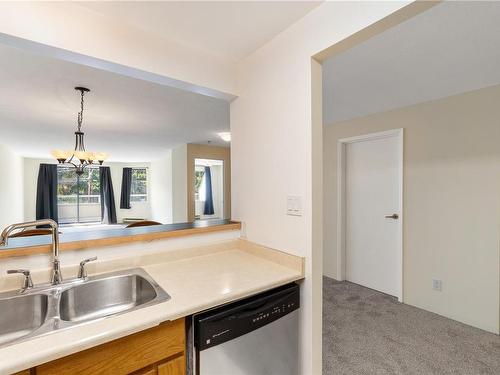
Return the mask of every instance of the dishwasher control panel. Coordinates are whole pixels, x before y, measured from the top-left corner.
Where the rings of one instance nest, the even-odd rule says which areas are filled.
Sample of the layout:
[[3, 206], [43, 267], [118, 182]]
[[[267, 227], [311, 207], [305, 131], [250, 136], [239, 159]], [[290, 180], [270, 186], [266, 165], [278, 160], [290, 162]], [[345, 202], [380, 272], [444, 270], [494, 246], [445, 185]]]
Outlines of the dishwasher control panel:
[[259, 322], [269, 320], [274, 320], [275, 317], [280, 317], [287, 314], [288, 312], [293, 311], [297, 308], [295, 301], [291, 300], [279, 306], [276, 306], [266, 311], [260, 313], [252, 318], [252, 322], [259, 324]]
[[225, 306], [193, 316], [195, 333], [195, 345], [198, 350], [203, 350], [228, 341], [266, 325], [286, 315], [300, 307], [300, 297], [299, 286], [294, 283]]

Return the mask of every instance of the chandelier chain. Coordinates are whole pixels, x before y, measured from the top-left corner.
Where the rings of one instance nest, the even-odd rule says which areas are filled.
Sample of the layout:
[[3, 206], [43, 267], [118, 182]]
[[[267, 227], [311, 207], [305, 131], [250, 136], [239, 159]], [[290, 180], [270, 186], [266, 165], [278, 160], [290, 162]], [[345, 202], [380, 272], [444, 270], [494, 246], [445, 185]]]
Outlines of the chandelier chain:
[[83, 121], [84, 101], [84, 95], [85, 93], [82, 89], [81, 91], [81, 110], [78, 114], [78, 132], [82, 131], [81, 130], [81, 126]]

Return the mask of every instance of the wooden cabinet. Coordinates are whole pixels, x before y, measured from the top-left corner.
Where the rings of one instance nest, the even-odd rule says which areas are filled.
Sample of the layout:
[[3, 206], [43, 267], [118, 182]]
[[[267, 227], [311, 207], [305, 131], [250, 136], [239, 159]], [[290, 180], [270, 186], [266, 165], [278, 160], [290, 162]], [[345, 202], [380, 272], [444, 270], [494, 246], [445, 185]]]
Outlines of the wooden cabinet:
[[178, 357], [174, 359], [160, 364], [159, 364], [157, 368], [157, 374], [160, 375], [169, 375], [184, 374], [185, 372], [186, 363], [185, 361], [185, 357]]
[[185, 329], [184, 318], [175, 321], [164, 323], [156, 327], [100, 345], [36, 367], [34, 372], [38, 375], [95, 375], [99, 374], [114, 375], [124, 375], [128, 374], [141, 375], [185, 375], [186, 370], [185, 349]]
[[152, 366], [147, 369], [143, 369], [135, 373], [135, 375], [157, 375], [157, 368], [156, 366]]
[[171, 359], [138, 371], [132, 375], [170, 375], [185, 374], [185, 370], [186, 364], [184, 356], [180, 356], [173, 359]]

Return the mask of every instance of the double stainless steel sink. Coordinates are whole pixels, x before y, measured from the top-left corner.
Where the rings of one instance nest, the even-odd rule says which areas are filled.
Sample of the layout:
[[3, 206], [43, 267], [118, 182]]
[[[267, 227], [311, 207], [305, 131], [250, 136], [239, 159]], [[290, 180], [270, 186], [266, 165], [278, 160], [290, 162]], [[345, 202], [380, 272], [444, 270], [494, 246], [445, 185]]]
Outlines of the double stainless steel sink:
[[22, 293], [16, 291], [0, 293], [0, 347], [18, 342], [42, 335], [111, 316], [128, 312], [170, 300], [170, 296], [141, 268], [135, 268], [86, 278], [72, 280], [56, 285], [42, 285], [27, 290]]

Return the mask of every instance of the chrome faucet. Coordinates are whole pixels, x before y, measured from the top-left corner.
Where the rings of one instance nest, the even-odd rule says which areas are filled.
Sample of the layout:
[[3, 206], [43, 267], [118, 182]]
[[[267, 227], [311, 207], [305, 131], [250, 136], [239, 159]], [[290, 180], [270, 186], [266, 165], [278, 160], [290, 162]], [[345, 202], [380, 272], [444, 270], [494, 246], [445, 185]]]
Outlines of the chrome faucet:
[[13, 230], [39, 226], [46, 225], [50, 226], [51, 230], [52, 240], [52, 269], [51, 284], [54, 285], [62, 283], [62, 276], [60, 267], [59, 254], [59, 239], [58, 224], [54, 220], [50, 219], [43, 219], [39, 220], [14, 224], [7, 226], [0, 235], [0, 246], [7, 246], [9, 237]]
[[86, 280], [88, 277], [87, 272], [85, 267], [88, 262], [96, 261], [97, 259], [97, 257], [95, 255], [94, 257], [88, 258], [81, 261], [79, 265], [79, 269], [78, 273], [77, 278], [80, 279]]

